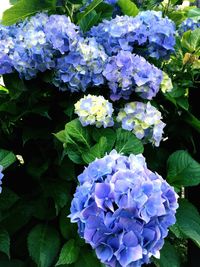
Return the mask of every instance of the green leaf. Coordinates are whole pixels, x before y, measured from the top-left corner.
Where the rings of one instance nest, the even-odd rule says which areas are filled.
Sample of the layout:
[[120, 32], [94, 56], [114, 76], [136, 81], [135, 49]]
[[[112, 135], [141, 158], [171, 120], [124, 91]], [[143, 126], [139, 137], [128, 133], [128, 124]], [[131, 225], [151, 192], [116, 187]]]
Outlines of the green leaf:
[[200, 164], [192, 158], [188, 152], [183, 150], [179, 150], [170, 155], [170, 156], [167, 163], [167, 171], [168, 171], [167, 175], [167, 179], [169, 183], [176, 186], [176, 187], [187, 186], [194, 186], [199, 184], [200, 182]]
[[82, 158], [82, 151], [81, 153], [80, 148], [78, 151], [77, 146], [72, 145], [68, 145], [66, 151], [68, 156], [71, 161], [77, 164], [84, 164], [84, 162]]
[[0, 195], [0, 210], [7, 210], [11, 208], [17, 201], [18, 199], [19, 201], [19, 196], [11, 190], [8, 188], [4, 187], [1, 194]]
[[67, 140], [66, 139], [65, 130], [61, 130], [60, 132], [54, 134], [54, 135], [60, 142], [65, 143], [66, 143]]
[[44, 182], [43, 186], [43, 190], [44, 190], [46, 196], [49, 197], [53, 198], [54, 201], [56, 206], [56, 209], [60, 209], [64, 207], [67, 203], [68, 202], [70, 193], [69, 190], [70, 189], [67, 182], [63, 180], [60, 180], [58, 184], [58, 181], [52, 181]]
[[184, 120], [189, 124], [196, 130], [200, 133], [200, 120], [195, 117], [194, 115], [189, 112], [187, 112], [184, 117]]
[[91, 1], [93, 2], [87, 6], [84, 11], [78, 14], [78, 23], [80, 22], [82, 18], [86, 16], [91, 12], [100, 4], [105, 0], [93, 0], [95, 1]]
[[85, 248], [81, 248], [81, 253], [79, 254], [79, 258], [77, 262], [75, 263], [75, 267], [89, 267], [93, 266], [97, 267], [101, 267], [103, 266], [97, 258], [94, 252], [90, 250], [88, 250]]
[[130, 0], [118, 0], [117, 4], [121, 9], [123, 13], [124, 14], [126, 15], [135, 17], [139, 12], [139, 10], [135, 4]]
[[186, 49], [191, 53], [195, 52], [200, 46], [200, 28], [198, 28], [193, 31], [188, 31], [183, 34], [182, 41], [182, 46]]
[[5, 169], [15, 162], [16, 161], [16, 157], [15, 156], [12, 152], [2, 149], [0, 149], [0, 165], [2, 165], [4, 169]]
[[176, 99], [176, 103], [182, 108], [187, 111], [189, 109], [189, 105], [188, 98], [186, 97], [181, 97]]
[[106, 137], [107, 141], [107, 147], [106, 151], [109, 152], [111, 151], [113, 147], [116, 140], [116, 134], [114, 130], [109, 128], [98, 128], [94, 127], [92, 130], [92, 135], [93, 139], [97, 142], [99, 142], [99, 141], [102, 136]]
[[65, 129], [66, 139], [67, 139], [66, 143], [76, 144], [78, 143], [76, 142], [84, 144], [89, 150], [90, 146], [89, 141], [90, 141], [89, 132], [87, 128], [82, 126], [79, 120], [80, 119], [76, 119], [66, 124]]
[[189, 238], [195, 242], [197, 246], [199, 246], [200, 248], [200, 216], [195, 206], [194, 206], [189, 202], [185, 199], [180, 200], [180, 204], [176, 214], [176, 216], [177, 222], [176, 220], [176, 225], [185, 237]]
[[45, 225], [39, 224], [32, 229], [28, 236], [28, 247], [29, 253], [32, 258], [39, 267], [48, 267], [52, 266], [55, 259], [58, 253], [60, 246], [60, 240], [58, 232], [53, 228], [49, 226]]
[[81, 19], [79, 22], [80, 28], [81, 28], [83, 32], [87, 32], [90, 28], [96, 24], [97, 24], [97, 23], [101, 16], [101, 13], [98, 13], [94, 10], [92, 11]]
[[143, 147], [142, 142], [138, 139], [136, 138], [134, 134], [128, 131], [124, 130], [120, 128], [120, 129], [117, 130], [116, 143], [115, 148], [119, 153], [130, 154], [138, 154], [143, 153], [144, 148]]
[[10, 258], [10, 238], [8, 233], [5, 229], [1, 228], [0, 229], [0, 251], [4, 253]]
[[178, 253], [174, 247], [167, 241], [165, 241], [165, 243], [161, 251], [160, 260], [154, 259], [154, 263], [155, 263], [157, 267], [181, 267], [180, 257]]
[[80, 249], [79, 248], [75, 243], [75, 240], [71, 239], [64, 245], [60, 253], [59, 259], [57, 263], [56, 262], [56, 266], [66, 264], [71, 264], [77, 261], [79, 254]]
[[190, 8], [187, 14], [187, 18], [188, 17], [198, 20], [200, 19], [200, 8], [192, 8], [191, 10]]
[[64, 208], [63, 208], [60, 214], [59, 222], [60, 230], [61, 233], [65, 240], [66, 239], [75, 238], [77, 235], [77, 225], [70, 222], [70, 219], [66, 216], [69, 215], [70, 211], [66, 207]]
[[100, 158], [104, 156], [107, 150], [107, 141], [106, 137], [102, 136], [104, 137], [101, 137], [98, 143], [92, 147], [91, 148], [88, 152], [84, 152], [82, 155], [83, 160], [88, 164], [93, 161], [97, 158]]
[[[26, 224], [28, 223], [33, 214], [34, 207], [32, 206], [30, 202], [25, 201], [22, 199], [21, 199], [15, 203], [11, 208], [12, 209], [7, 210], [3, 213], [3, 217], [1, 219], [1, 226], [5, 228], [8, 232], [11, 235], [15, 233], [20, 229]], [[14, 219], [14, 224], [13, 222]]]
[[44, 1], [38, 0], [33, 0], [29, 1], [25, 0], [21, 0], [18, 2], [13, 6], [4, 12], [2, 20], [2, 23], [5, 25], [11, 25], [21, 20], [24, 20], [26, 17], [31, 16], [40, 11], [49, 10], [55, 9], [56, 5], [56, 0], [42, 0]]
[[3, 76], [3, 80], [5, 85], [9, 92], [9, 94], [11, 97], [11, 99], [18, 99], [19, 97], [26, 89], [25, 85], [23, 80], [20, 79], [18, 74], [16, 73], [11, 73], [13, 74], [8, 74]]

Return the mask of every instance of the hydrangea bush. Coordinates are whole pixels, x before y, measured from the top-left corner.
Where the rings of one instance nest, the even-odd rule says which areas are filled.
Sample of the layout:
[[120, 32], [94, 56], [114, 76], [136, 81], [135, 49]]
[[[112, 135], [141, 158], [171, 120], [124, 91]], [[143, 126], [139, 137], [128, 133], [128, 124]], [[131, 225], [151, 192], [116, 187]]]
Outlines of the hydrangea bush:
[[194, 100], [199, 99], [200, 39], [200, 10], [196, 6], [186, 7], [179, 2], [115, 0], [63, 0], [53, 1], [12, 1], [13, 6], [5, 11], [0, 26], [0, 74], [2, 78], [0, 89], [0, 244], [0, 266], [28, 267], [32, 266], [45, 267], [61, 266], [84, 267], [110, 267], [182, 267], [193, 266], [191, 246], [187, 239], [193, 240], [193, 249], [200, 245], [200, 217], [195, 195], [200, 183], [200, 153], [199, 134], [200, 130], [199, 107]]

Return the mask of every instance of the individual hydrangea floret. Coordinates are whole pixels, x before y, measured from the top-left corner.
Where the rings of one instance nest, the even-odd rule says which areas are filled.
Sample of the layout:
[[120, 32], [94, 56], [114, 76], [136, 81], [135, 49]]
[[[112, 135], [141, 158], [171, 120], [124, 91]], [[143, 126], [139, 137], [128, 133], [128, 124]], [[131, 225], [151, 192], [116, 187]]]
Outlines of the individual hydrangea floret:
[[163, 72], [163, 79], [161, 83], [161, 91], [164, 93], [172, 91], [173, 87], [172, 81], [170, 77], [169, 77], [167, 73]]
[[0, 164], [0, 194], [2, 192], [2, 188], [1, 187], [2, 183], [2, 179], [4, 175], [3, 174], [2, 172], [3, 168]]
[[77, 223], [80, 236], [95, 249], [96, 254], [102, 263], [110, 267], [139, 267], [150, 262], [151, 256], [159, 257], [159, 252], [164, 243], [164, 239], [168, 234], [168, 228], [175, 223], [175, 212], [178, 207], [177, 200], [178, 196], [170, 185], [159, 175], [148, 169], [144, 158], [141, 154], [137, 155], [124, 156], [113, 150], [110, 154], [91, 163], [78, 178], [80, 184], [77, 188], [72, 201], [70, 218], [72, 223]]
[[106, 51], [110, 55], [115, 55], [121, 50], [130, 51], [144, 56], [148, 56], [159, 59], [160, 58], [168, 59], [170, 55], [174, 50], [175, 40], [175, 26], [173, 22], [166, 17], [162, 19], [162, 13], [154, 11], [144, 11], [139, 13], [136, 17], [122, 16], [118, 16], [111, 20], [105, 20], [98, 25], [93, 27], [90, 31], [90, 35], [96, 38], [99, 43], [103, 45]]
[[160, 142], [162, 140], [163, 130], [164, 126], [165, 128], [165, 123], [162, 122], [162, 116], [160, 112], [153, 106], [152, 106], [149, 101], [147, 104], [139, 102], [132, 102], [125, 105], [124, 109], [121, 109], [117, 117], [117, 121], [122, 123], [122, 128], [126, 130], [131, 131], [135, 134], [137, 138], [141, 139], [145, 142], [150, 142], [156, 146], [159, 146]]
[[128, 51], [120, 51], [117, 55], [109, 58], [104, 70], [103, 73], [108, 82], [109, 87], [111, 90], [111, 100], [117, 100], [121, 98], [128, 99], [132, 92], [137, 92], [142, 98], [151, 100], [158, 93], [159, 89], [162, 79], [162, 71], [157, 68], [153, 65], [146, 61], [143, 57], [133, 54]]
[[84, 126], [90, 125], [94, 125], [99, 128], [99, 127], [103, 126], [104, 128], [113, 126], [114, 124], [112, 117], [113, 109], [112, 104], [102, 96], [88, 95], [87, 96], [83, 96], [85, 97], [81, 99], [75, 104], [75, 112], [79, 117], [80, 123]]
[[13, 66], [12, 61], [10, 57], [11, 52], [13, 51], [14, 45], [13, 27], [8, 27], [1, 25], [0, 26], [0, 75], [1, 75], [13, 72]]
[[105, 69], [105, 64], [107, 60], [107, 56], [105, 52], [103, 47], [99, 44], [98, 44], [94, 38], [80, 38], [76, 46], [73, 47], [71, 51], [67, 55], [62, 57], [57, 60], [57, 68], [55, 72], [54, 84], [62, 90], [70, 90], [71, 92], [78, 91], [84, 91], [90, 86], [98, 86], [104, 84], [104, 78], [102, 74], [104, 67]]
[[57, 50], [62, 54], [69, 52], [71, 50], [71, 46], [75, 44], [77, 42], [79, 33], [79, 28], [75, 24], [71, 22], [70, 18], [65, 16], [66, 15], [51, 15], [49, 18], [48, 23], [46, 24], [44, 29], [46, 37], [46, 40], [52, 45], [53, 49]]
[[181, 35], [183, 35], [183, 33], [189, 30], [193, 31], [194, 30], [198, 28], [200, 28], [200, 20], [196, 21], [190, 18], [187, 18], [186, 20], [182, 22], [178, 29], [178, 33]]

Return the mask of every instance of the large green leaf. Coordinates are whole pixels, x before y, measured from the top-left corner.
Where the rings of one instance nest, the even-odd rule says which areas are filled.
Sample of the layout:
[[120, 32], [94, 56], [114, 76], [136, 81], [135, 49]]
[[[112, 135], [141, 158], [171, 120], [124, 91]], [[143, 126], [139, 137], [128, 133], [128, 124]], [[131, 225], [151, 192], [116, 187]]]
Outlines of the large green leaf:
[[120, 129], [117, 130], [116, 143], [115, 148], [119, 153], [130, 154], [138, 154], [143, 153], [143, 149], [144, 149], [141, 141], [134, 136], [134, 134], [128, 131], [124, 130], [120, 128]]
[[200, 28], [198, 28], [193, 31], [188, 31], [183, 34], [182, 41], [182, 46], [186, 49], [191, 53], [195, 53], [200, 47]]
[[118, 5], [121, 9], [124, 14], [129, 16], [133, 16], [133, 17], [137, 15], [139, 12], [139, 10], [135, 4], [136, 3], [134, 3], [130, 0], [118, 0], [117, 5], [118, 3]]
[[41, 11], [46, 10], [50, 10], [55, 9], [56, 5], [56, 0], [33, 0], [29, 1], [25, 0], [20, 0], [13, 6], [4, 12], [2, 20], [2, 23], [5, 25], [11, 25], [21, 20], [23, 20], [27, 17], [33, 15], [38, 12]]
[[71, 239], [63, 246], [61, 251], [60, 254], [58, 262], [57, 261], [56, 266], [61, 265], [67, 264], [71, 264], [77, 261], [79, 254], [80, 249], [77, 246], [75, 242], [75, 240]]
[[200, 120], [194, 116], [194, 115], [189, 112], [187, 112], [184, 116], [184, 120], [189, 124], [196, 130], [200, 133]]
[[7, 210], [11, 208], [17, 201], [18, 199], [19, 201], [19, 196], [11, 190], [5, 187], [4, 187], [1, 194], [0, 195], [0, 210]]
[[176, 219], [177, 219], [176, 223], [176, 227], [181, 231], [184, 236], [191, 239], [192, 240], [200, 247], [200, 215], [198, 211], [195, 206], [194, 206], [189, 202], [185, 199], [180, 200], [180, 204], [176, 214]]
[[104, 265], [100, 263], [100, 262], [97, 258], [94, 252], [94, 251], [89, 250], [85, 248], [81, 248], [81, 253], [79, 254], [79, 258], [77, 262], [76, 260], [75, 267], [89, 267], [93, 266], [98, 267], [103, 267]]
[[2, 165], [4, 169], [8, 167], [13, 163], [16, 161], [16, 157], [15, 156], [12, 152], [2, 149], [0, 149], [0, 165]]
[[66, 139], [66, 143], [69, 143], [75, 145], [76, 145], [78, 141], [78, 143], [82, 143], [83, 145], [89, 149], [90, 147], [89, 140], [90, 142], [89, 132], [87, 128], [82, 126], [79, 120], [77, 119], [74, 120], [66, 124], [65, 129]]
[[175, 187], [188, 186], [194, 186], [199, 184], [200, 182], [200, 164], [192, 158], [188, 152], [183, 150], [179, 150], [170, 155], [170, 156], [167, 163], [167, 172], [168, 170], [167, 176], [167, 180], [168, 180], [170, 184], [177, 186]]
[[81, 28], [83, 32], [87, 32], [91, 27], [97, 23], [101, 16], [101, 13], [97, 13], [95, 10], [92, 10], [92, 11], [82, 18], [81, 19], [79, 22], [80, 28]]
[[200, 8], [192, 8], [188, 10], [187, 17], [193, 18], [194, 19], [198, 19], [196, 20], [200, 19]]
[[111, 151], [113, 147], [116, 140], [116, 134], [114, 130], [109, 128], [98, 128], [94, 127], [92, 131], [92, 135], [93, 139], [97, 142], [99, 142], [99, 141], [102, 136], [106, 137], [107, 141], [107, 147], [106, 151], [109, 152]]
[[58, 253], [60, 246], [60, 240], [58, 232], [53, 228], [49, 226], [45, 225], [39, 224], [32, 229], [28, 236], [28, 247], [29, 253], [32, 258], [39, 267], [48, 267], [53, 266], [53, 263]]
[[5, 229], [1, 228], [0, 229], [0, 251], [4, 253], [9, 257], [10, 257], [10, 238], [8, 233]]
[[83, 160], [88, 164], [93, 161], [97, 158], [100, 158], [104, 156], [106, 152], [107, 148], [107, 141], [106, 137], [102, 136], [97, 144], [92, 147], [91, 148], [90, 150], [83, 153], [82, 156]]
[[87, 6], [84, 11], [78, 14], [78, 21], [80, 24], [81, 19], [83, 18], [93, 11], [97, 6], [101, 4], [104, 0], [93, 0], [92, 3]]
[[167, 241], [166, 240], [163, 249], [162, 247], [160, 258], [159, 260], [155, 259], [154, 262], [155, 263], [157, 267], [181, 267], [180, 257], [178, 253], [174, 247]]

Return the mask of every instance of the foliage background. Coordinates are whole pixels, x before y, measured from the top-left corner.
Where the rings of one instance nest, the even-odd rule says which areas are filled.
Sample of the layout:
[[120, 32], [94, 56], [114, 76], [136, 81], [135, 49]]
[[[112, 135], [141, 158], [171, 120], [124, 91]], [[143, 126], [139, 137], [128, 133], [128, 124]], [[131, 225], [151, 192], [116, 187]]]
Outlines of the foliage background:
[[[82, 172], [84, 165], [90, 162], [97, 156], [102, 156], [114, 147], [120, 152], [129, 153], [138, 153], [143, 151], [142, 145], [138, 140], [131, 138], [128, 132], [109, 129], [96, 131], [93, 127], [82, 128], [73, 115], [73, 104], [82, 96], [72, 95], [67, 92], [61, 93], [48, 83], [48, 73], [40, 74], [36, 79], [29, 81], [20, 80], [16, 73], [3, 76], [5, 87], [0, 87], [0, 163], [6, 168], [10, 163], [14, 164], [4, 170], [3, 189], [0, 199], [0, 267], [29, 267], [70, 266], [79, 267], [101, 266], [90, 248], [78, 237], [76, 226], [71, 224], [68, 218], [70, 203], [77, 184], [76, 176]], [[200, 182], [200, 137], [200, 122], [198, 118], [198, 104], [193, 100], [199, 97], [199, 60], [200, 34], [198, 30], [177, 39], [176, 53], [169, 62], [165, 62], [162, 67], [173, 79], [174, 88], [171, 93], [164, 94], [160, 93], [156, 98], [156, 102], [163, 114], [164, 120], [167, 124], [165, 131], [167, 139], [163, 142], [159, 148], [154, 148], [150, 145], [145, 145], [144, 152], [149, 168], [158, 172], [174, 186], [181, 196], [188, 197], [190, 185], [196, 188]], [[177, 267], [192, 266], [188, 264], [188, 238], [200, 247], [200, 217], [196, 207], [184, 199], [180, 199], [180, 207], [177, 213], [177, 224], [172, 227], [162, 252], [160, 261], [155, 260], [152, 266], [169, 267]], [[71, 16], [85, 30], [93, 24], [88, 24], [89, 16], [93, 16], [92, 23], [96, 23], [109, 14], [105, 13], [105, 7], [99, 2], [95, 8], [90, 8], [87, 14], [78, 19], [77, 12], [82, 1], [55, 1], [47, 0], [42, 2], [36, 0], [26, 1], [11, 1], [19, 6], [4, 12], [3, 23], [12, 24], [21, 16], [25, 17], [43, 9], [48, 9], [51, 13], [66, 14]], [[160, 9], [179, 25], [187, 16], [200, 18], [200, 11], [195, 7], [177, 10], [176, 6], [182, 2], [174, 0], [161, 5], [153, 0], [145, 1], [142, 6], [143, 9]], [[67, 139], [68, 134], [75, 142], [79, 139], [80, 151]], [[129, 12], [130, 8], [126, 8], [129, 1], [121, 1], [124, 12]], [[87, 148], [81, 140], [82, 136], [87, 137], [88, 141]], [[101, 16], [97, 19], [96, 14], [102, 9]], [[70, 125], [65, 128], [65, 124], [72, 120]], [[12, 152], [18, 157], [14, 161]]]

